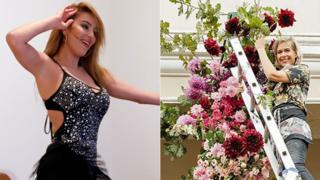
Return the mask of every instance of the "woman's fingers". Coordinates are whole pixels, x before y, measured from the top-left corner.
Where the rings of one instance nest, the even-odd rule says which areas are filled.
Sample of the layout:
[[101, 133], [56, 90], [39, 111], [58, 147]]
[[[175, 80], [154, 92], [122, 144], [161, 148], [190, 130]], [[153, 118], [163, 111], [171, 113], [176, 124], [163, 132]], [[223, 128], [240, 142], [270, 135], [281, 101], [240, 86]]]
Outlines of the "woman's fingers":
[[68, 20], [68, 18], [75, 14], [77, 11], [77, 9], [70, 9], [72, 10], [64, 11], [62, 18], [63, 23], [64, 22]]
[[68, 19], [66, 23], [65, 21], [65, 26], [66, 28], [71, 25], [74, 20], [73, 19], [69, 19], [69, 21]]
[[72, 3], [71, 5], [69, 5], [64, 8], [65, 10], [68, 9], [75, 9], [75, 7]]

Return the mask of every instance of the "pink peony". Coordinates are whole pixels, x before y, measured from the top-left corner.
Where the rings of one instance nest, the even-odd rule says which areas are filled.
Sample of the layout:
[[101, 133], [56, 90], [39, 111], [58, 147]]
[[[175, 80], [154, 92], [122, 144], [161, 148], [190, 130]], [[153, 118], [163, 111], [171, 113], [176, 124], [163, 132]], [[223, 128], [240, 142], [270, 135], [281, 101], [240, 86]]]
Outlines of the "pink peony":
[[204, 109], [200, 106], [202, 105], [196, 104], [192, 106], [191, 109], [191, 113], [196, 116], [200, 116], [201, 115], [201, 111], [202, 113]]
[[225, 151], [222, 145], [223, 144], [217, 143], [215, 143], [213, 147], [211, 147], [210, 151], [213, 156], [216, 157], [222, 157], [220, 156], [224, 155], [224, 151]]
[[246, 119], [246, 113], [243, 111], [241, 110], [236, 112], [234, 117], [236, 121], [241, 123], [245, 121]]
[[212, 63], [211, 61], [210, 66], [212, 73], [215, 73], [220, 72], [221, 64], [216, 60], [212, 60]]
[[228, 97], [233, 97], [237, 95], [238, 93], [237, 89], [238, 91], [238, 89], [233, 86], [229, 86], [224, 90], [226, 91], [226, 95], [230, 96]]
[[188, 81], [189, 86], [194, 89], [203, 90], [205, 85], [204, 79], [201, 77], [197, 75], [193, 75]]
[[190, 87], [186, 89], [185, 92], [186, 95], [188, 99], [194, 100], [199, 99], [202, 95], [203, 94], [202, 90], [190, 88]]
[[193, 118], [189, 115], [183, 115], [179, 117], [177, 121], [177, 124], [186, 125], [190, 125], [190, 124], [194, 126], [196, 125], [196, 119]]
[[200, 64], [200, 60], [196, 59], [191, 60], [188, 64], [187, 69], [193, 74], [198, 73], [196, 72], [200, 71], [200, 67], [201, 69]]

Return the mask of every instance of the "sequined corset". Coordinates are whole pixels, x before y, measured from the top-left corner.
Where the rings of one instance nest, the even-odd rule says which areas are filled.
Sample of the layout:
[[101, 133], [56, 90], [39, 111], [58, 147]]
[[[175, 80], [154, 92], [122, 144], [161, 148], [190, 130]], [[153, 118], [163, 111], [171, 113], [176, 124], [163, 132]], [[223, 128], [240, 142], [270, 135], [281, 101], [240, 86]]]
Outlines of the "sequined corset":
[[108, 109], [110, 103], [110, 99], [106, 89], [100, 88], [100, 92], [94, 92], [92, 88], [86, 84], [64, 71], [62, 67], [60, 66], [64, 74], [63, 76], [63, 80], [59, 88], [49, 99], [45, 101], [46, 108], [49, 110], [58, 110], [63, 112], [64, 117], [64, 121], [62, 125], [52, 137], [52, 141], [59, 141], [66, 144], [77, 154], [85, 156], [88, 161], [93, 163], [96, 161], [97, 153], [97, 136], [100, 123]]

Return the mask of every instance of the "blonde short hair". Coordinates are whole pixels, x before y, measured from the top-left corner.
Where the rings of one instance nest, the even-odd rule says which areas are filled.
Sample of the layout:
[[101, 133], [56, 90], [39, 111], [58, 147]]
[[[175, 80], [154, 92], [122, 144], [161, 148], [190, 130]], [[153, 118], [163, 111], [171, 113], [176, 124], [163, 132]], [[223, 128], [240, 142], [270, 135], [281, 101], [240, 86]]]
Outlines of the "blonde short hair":
[[297, 57], [294, 64], [295, 65], [301, 64], [302, 60], [302, 54], [298, 45], [297, 41], [292, 37], [284, 37], [286, 38], [281, 38], [275, 41], [272, 47], [272, 50], [274, 54], [275, 58], [275, 63], [276, 67], [278, 67], [277, 50], [279, 45], [286, 42], [290, 42], [292, 50], [296, 53]]

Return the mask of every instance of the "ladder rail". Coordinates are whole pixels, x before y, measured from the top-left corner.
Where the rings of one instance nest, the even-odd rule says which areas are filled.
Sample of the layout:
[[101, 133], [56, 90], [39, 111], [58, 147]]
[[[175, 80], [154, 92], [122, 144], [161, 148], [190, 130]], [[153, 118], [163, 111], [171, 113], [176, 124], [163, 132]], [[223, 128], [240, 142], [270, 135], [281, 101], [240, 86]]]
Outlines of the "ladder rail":
[[[248, 90], [243, 81], [241, 83], [243, 87], [243, 91], [241, 94], [246, 107], [247, 107], [249, 115], [255, 128], [263, 137], [264, 140], [265, 138], [266, 132], [264, 128], [264, 126], [259, 117], [256, 109], [252, 108], [251, 97], [247, 92], [248, 92]], [[271, 165], [273, 171], [276, 172], [280, 169], [278, 162], [274, 153], [273, 150], [270, 140], [264, 143], [264, 150], [268, 158]], [[234, 77], [238, 78], [237, 79], [241, 78], [238, 72], [238, 69], [240, 68], [235, 67], [230, 69]], [[279, 173], [274, 173], [276, 178], [279, 180], [284, 178], [279, 176]]]

